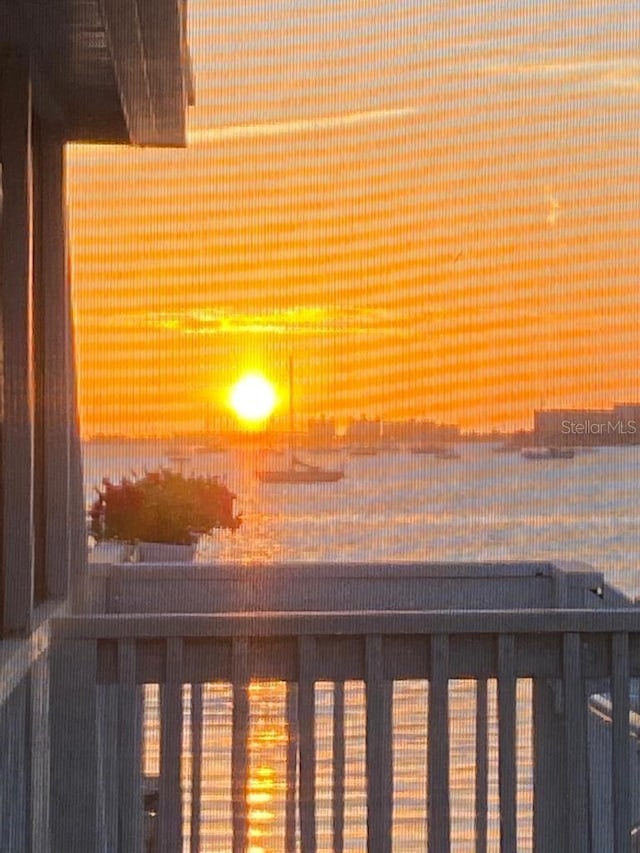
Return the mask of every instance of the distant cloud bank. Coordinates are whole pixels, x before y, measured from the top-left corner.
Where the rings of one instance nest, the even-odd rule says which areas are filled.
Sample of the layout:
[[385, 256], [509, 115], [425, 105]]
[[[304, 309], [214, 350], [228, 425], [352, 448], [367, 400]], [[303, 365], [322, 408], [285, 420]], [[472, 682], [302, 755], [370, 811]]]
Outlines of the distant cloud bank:
[[379, 309], [356, 309], [336, 311], [320, 307], [295, 307], [290, 309], [256, 313], [241, 312], [215, 308], [203, 310], [180, 312], [159, 312], [146, 315], [146, 324], [151, 327], [188, 334], [209, 335], [218, 334], [335, 335], [343, 333], [354, 334], [366, 334], [374, 332], [378, 335], [397, 333], [394, 320], [387, 311]]

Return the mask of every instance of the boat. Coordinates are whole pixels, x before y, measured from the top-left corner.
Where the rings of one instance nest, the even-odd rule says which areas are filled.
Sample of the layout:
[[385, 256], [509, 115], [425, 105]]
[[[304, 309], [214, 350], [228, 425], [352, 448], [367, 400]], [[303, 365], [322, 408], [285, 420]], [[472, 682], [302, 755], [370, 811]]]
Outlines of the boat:
[[460, 459], [460, 454], [456, 451], [452, 449], [444, 449], [433, 454], [434, 458], [443, 459]]
[[196, 445], [192, 448], [194, 453], [198, 455], [211, 454], [219, 454], [228, 452], [228, 447], [223, 444], [222, 441], [215, 438], [212, 438], [204, 443]]
[[521, 451], [522, 447], [509, 442], [505, 442], [497, 446], [492, 447], [492, 452], [498, 454], [515, 453]]
[[340, 469], [326, 469], [321, 466], [307, 463], [292, 455], [290, 464], [288, 468], [257, 471], [256, 476], [261, 482], [270, 483], [291, 483], [296, 484], [336, 482], [344, 477], [344, 471]]
[[443, 447], [439, 444], [432, 444], [419, 444], [411, 446], [410, 451], [412, 454], [419, 455], [434, 455], [443, 451]]
[[191, 458], [189, 454], [183, 453], [179, 451], [167, 451], [165, 455], [168, 460], [173, 463], [177, 463], [182, 464], [189, 461]]
[[569, 447], [531, 447], [522, 449], [521, 454], [523, 458], [531, 460], [555, 460], [572, 459], [575, 454], [574, 449]]
[[341, 480], [344, 476], [344, 471], [340, 469], [328, 469], [319, 465], [307, 463], [299, 459], [294, 453], [293, 445], [294, 433], [293, 394], [293, 360], [290, 356], [289, 363], [289, 464], [286, 468], [279, 469], [261, 470], [256, 471], [256, 478], [264, 483], [279, 484], [302, 484], [329, 483]]
[[165, 449], [165, 456], [173, 468], [181, 474], [185, 465], [191, 460], [191, 456], [183, 449], [179, 447], [169, 448]]
[[366, 457], [377, 456], [378, 451], [375, 447], [366, 445], [367, 446], [354, 446], [350, 448], [348, 452], [349, 456], [356, 457]]

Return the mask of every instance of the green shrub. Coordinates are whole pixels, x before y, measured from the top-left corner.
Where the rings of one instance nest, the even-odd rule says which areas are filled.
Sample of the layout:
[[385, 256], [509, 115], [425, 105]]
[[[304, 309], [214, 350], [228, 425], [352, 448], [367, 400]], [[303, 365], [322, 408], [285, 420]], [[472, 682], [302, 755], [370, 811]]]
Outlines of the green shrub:
[[240, 515], [234, 515], [233, 504], [236, 496], [216, 478], [198, 476], [188, 477], [162, 469], [135, 480], [124, 478], [117, 485], [105, 480], [90, 511], [90, 531], [96, 540], [115, 539], [128, 542], [139, 541], [179, 544], [191, 544], [202, 534], [208, 533], [217, 528], [237, 529], [241, 522]]

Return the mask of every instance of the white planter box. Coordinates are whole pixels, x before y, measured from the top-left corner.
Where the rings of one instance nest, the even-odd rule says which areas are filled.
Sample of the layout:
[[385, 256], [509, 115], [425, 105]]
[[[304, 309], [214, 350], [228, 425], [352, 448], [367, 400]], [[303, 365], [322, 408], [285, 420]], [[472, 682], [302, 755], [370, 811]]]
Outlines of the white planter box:
[[180, 545], [164, 543], [141, 542], [137, 544], [137, 559], [133, 558], [135, 562], [153, 563], [180, 562], [192, 562], [195, 555], [197, 544]]

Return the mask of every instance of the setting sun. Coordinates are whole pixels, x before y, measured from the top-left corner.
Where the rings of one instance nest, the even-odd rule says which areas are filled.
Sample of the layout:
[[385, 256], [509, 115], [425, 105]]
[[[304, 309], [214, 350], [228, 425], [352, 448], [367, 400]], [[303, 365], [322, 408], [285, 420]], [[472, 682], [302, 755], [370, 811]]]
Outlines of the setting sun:
[[233, 386], [230, 396], [230, 406], [237, 416], [243, 420], [252, 423], [257, 423], [267, 419], [274, 409], [277, 402], [277, 397], [274, 387], [270, 381], [260, 374], [253, 373], [245, 375]]

